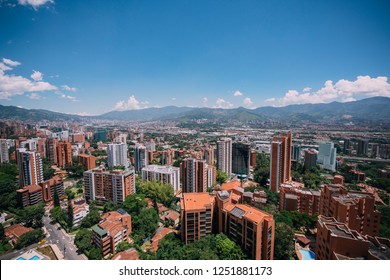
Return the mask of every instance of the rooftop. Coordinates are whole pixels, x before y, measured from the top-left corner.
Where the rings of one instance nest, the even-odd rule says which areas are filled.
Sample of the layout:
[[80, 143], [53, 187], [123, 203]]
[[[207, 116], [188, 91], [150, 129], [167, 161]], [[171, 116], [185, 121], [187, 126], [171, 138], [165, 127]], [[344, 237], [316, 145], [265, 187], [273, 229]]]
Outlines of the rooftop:
[[112, 259], [113, 260], [138, 260], [139, 258], [139, 254], [136, 249], [132, 248], [128, 249], [128, 250], [117, 253]]
[[185, 209], [186, 211], [197, 210], [203, 210], [207, 208], [211, 208], [212, 204], [214, 203], [214, 199], [208, 194], [210, 193], [183, 193], [182, 204], [182, 209]]

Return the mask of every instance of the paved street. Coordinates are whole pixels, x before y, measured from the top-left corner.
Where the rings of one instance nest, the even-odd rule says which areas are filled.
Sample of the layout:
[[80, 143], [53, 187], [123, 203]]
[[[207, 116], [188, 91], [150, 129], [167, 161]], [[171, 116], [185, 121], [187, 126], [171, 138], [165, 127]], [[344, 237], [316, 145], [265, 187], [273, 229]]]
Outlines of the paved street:
[[58, 223], [52, 224], [50, 223], [51, 219], [45, 216], [43, 218], [43, 222], [48, 234], [48, 237], [46, 237], [46, 242], [49, 243], [56, 244], [64, 256], [64, 259], [69, 260], [83, 260], [87, 259], [84, 254], [78, 254], [77, 249], [73, 242], [75, 237], [69, 235], [62, 229]]
[[26, 252], [37, 247], [37, 244], [33, 244], [29, 246], [20, 250], [13, 251], [9, 253], [5, 254], [0, 257], [1, 260], [11, 260], [20, 255], [21, 255]]

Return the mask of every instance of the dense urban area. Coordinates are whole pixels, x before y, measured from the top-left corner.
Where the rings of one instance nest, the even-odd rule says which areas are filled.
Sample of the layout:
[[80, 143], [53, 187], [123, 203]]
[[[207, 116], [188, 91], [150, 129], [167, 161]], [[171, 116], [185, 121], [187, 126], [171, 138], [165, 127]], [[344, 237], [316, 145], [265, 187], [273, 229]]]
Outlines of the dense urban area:
[[0, 164], [1, 259], [60, 259], [81, 260], [92, 259], [133, 260], [172, 259], [177, 260], [196, 259], [235, 260], [246, 259], [269, 260], [293, 260], [390, 259], [390, 136], [387, 130], [358, 126], [287, 126], [268, 125], [273, 129], [251, 125], [208, 123], [206, 118], [184, 122], [162, 121], [136, 122], [114, 121], [45, 121], [29, 122], [4, 120], [0, 124]]

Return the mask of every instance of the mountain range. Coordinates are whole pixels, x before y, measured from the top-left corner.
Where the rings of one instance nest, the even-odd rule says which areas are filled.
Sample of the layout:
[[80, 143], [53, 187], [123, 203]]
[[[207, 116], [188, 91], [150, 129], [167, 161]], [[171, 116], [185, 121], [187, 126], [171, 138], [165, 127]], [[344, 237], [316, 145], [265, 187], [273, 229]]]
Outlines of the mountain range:
[[373, 97], [357, 101], [342, 103], [338, 102], [315, 104], [311, 104], [291, 105], [283, 107], [273, 107], [269, 106], [252, 109], [243, 108], [243, 107], [228, 109], [201, 107], [203, 108], [167, 106], [160, 108], [149, 108], [136, 110], [118, 111], [113, 111], [97, 116], [90, 116], [86, 117], [49, 111], [48, 110], [34, 109], [29, 110], [13, 106], [6, 106], [0, 105], [0, 119], [5, 120], [9, 120], [40, 121], [44, 120], [51, 121], [75, 121], [96, 119], [107, 120], [136, 121], [170, 120], [175, 121], [189, 121], [197, 119], [205, 119], [213, 121], [228, 121], [249, 122], [264, 121], [268, 120], [285, 122], [306, 121], [313, 121], [317, 122], [338, 120], [342, 119], [354, 121], [390, 121], [390, 98], [384, 97]]

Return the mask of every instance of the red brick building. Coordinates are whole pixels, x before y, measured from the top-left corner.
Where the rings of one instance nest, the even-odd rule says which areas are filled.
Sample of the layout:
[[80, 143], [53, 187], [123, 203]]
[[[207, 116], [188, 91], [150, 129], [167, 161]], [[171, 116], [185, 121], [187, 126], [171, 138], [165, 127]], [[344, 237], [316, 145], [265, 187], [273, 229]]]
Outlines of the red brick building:
[[280, 194], [279, 207], [280, 211], [284, 210], [291, 211], [297, 211], [301, 213], [305, 213], [310, 215], [319, 214], [320, 196], [320, 192], [315, 190], [308, 189], [295, 187], [294, 185], [290, 184], [282, 184], [280, 188]]
[[278, 137], [274, 137], [271, 143], [271, 150], [270, 173], [270, 190], [273, 192], [279, 192], [279, 185], [291, 180], [291, 158], [292, 136], [291, 132], [285, 135], [281, 135]]
[[77, 157], [78, 163], [85, 167], [88, 170], [92, 169], [96, 167], [96, 157], [95, 157], [92, 155], [83, 154], [79, 154]]
[[321, 189], [320, 210], [320, 214], [327, 217], [334, 217], [339, 222], [346, 223], [349, 228], [365, 235], [376, 236], [379, 234], [379, 229], [381, 214], [376, 208], [374, 195], [369, 193], [354, 191], [349, 191], [344, 187], [340, 185], [326, 185]]
[[71, 165], [72, 163], [72, 153], [71, 144], [68, 142], [59, 142], [57, 148], [57, 165], [62, 168], [63, 168], [67, 165]]
[[119, 242], [123, 241], [130, 242], [129, 234], [132, 232], [131, 217], [128, 213], [121, 209], [119, 209], [116, 211], [108, 212], [103, 215], [100, 222], [96, 225], [92, 227], [93, 239], [93, 243], [103, 250], [103, 256], [107, 256], [109, 254], [115, 254]]
[[334, 217], [325, 217], [320, 215], [318, 218], [317, 229], [316, 248], [315, 252], [317, 260], [337, 260], [360, 259], [376, 260], [385, 259], [390, 260], [390, 240], [382, 238], [369, 236], [370, 235], [362, 236], [359, 232], [352, 230], [344, 223], [338, 222]]

